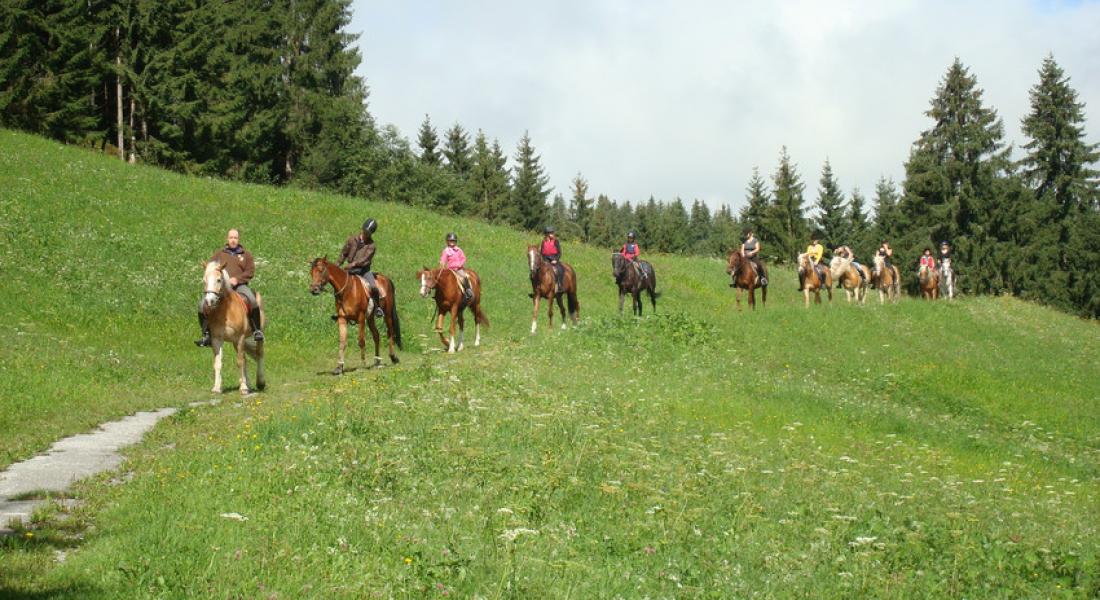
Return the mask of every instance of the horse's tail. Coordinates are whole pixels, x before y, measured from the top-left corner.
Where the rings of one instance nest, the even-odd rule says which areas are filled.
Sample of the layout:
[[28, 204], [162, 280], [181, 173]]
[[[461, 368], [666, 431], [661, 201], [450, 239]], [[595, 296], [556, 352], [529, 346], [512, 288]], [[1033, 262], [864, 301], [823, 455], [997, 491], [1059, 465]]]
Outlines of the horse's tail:
[[391, 278], [389, 281], [389, 291], [390, 297], [393, 303], [393, 312], [392, 316], [394, 340], [395, 343], [399, 349], [403, 350], [403, 348], [398, 310], [394, 285]]
[[489, 320], [482, 309], [479, 301], [475, 306], [474, 310], [475, 314], [475, 323], [482, 326], [488, 328], [490, 325]]
[[578, 313], [579, 303], [577, 299], [576, 292], [570, 294], [566, 294], [569, 315], [573, 316]]

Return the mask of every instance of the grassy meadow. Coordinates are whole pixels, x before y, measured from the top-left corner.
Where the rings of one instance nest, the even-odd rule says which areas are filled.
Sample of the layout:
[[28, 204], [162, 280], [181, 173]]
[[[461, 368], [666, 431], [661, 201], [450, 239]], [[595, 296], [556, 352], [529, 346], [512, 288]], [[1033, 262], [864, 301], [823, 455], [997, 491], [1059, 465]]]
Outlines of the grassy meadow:
[[[75, 486], [76, 507], [52, 505], [19, 535], [0, 539], [0, 597], [274, 598], [919, 597], [1088, 598], [1100, 592], [1100, 329], [1097, 324], [1005, 297], [858, 307], [839, 302], [805, 310], [792, 272], [776, 269], [767, 309], [738, 314], [719, 260], [652, 255], [662, 293], [656, 317], [619, 317], [607, 249], [565, 244], [565, 259], [579, 271], [582, 324], [528, 335], [531, 308], [523, 248], [537, 239], [511, 230], [384, 203], [184, 177], [0, 130], [0, 334], [0, 466], [28, 458], [59, 438], [135, 411], [211, 399], [210, 351], [192, 346], [201, 265], [234, 225], [258, 261], [256, 284], [268, 309], [268, 392], [245, 397], [226, 392], [219, 405], [182, 409], [129, 451], [123, 470]], [[331, 295], [308, 295], [308, 264], [314, 255], [336, 256], [343, 241], [368, 215], [379, 219], [377, 270], [395, 277], [405, 343], [400, 365], [330, 377], [337, 355]], [[436, 262], [445, 232], [453, 230], [484, 282], [489, 329], [481, 347], [444, 355], [429, 322], [431, 305], [416, 294], [415, 270]], [[225, 388], [236, 386], [236, 371], [228, 353]]]

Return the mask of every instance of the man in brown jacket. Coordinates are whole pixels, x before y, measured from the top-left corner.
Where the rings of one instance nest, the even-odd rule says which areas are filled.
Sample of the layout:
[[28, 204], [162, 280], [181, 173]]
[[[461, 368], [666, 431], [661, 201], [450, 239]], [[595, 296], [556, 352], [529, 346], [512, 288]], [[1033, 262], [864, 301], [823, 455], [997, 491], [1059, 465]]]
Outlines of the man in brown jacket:
[[[248, 285], [255, 273], [255, 263], [252, 255], [239, 244], [240, 235], [238, 230], [230, 229], [227, 234], [227, 241], [225, 246], [213, 254], [209, 261], [223, 263], [232, 287], [247, 300], [250, 308], [249, 323], [253, 331], [254, 340], [260, 342], [264, 340], [261, 325], [260, 310], [256, 301], [255, 295]], [[202, 330], [202, 338], [194, 343], [200, 347], [211, 346], [211, 340], [209, 326], [202, 310], [202, 303], [200, 299], [199, 318], [200, 326]]]
[[375, 219], [371, 218], [364, 222], [360, 233], [349, 237], [341, 252], [338, 264], [342, 267], [346, 261], [349, 274], [357, 275], [363, 277], [368, 285], [368, 292], [374, 300], [376, 316], [383, 316], [379, 301], [385, 295], [385, 291], [378, 286], [371, 270], [371, 265], [376, 249], [372, 236], [378, 226]]

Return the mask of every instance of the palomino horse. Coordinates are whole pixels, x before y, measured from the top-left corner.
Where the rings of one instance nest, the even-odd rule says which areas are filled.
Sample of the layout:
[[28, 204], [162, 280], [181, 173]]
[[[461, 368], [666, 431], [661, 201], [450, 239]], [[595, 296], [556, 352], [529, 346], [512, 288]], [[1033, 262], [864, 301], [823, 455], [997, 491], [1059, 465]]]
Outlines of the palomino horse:
[[[375, 321], [375, 303], [367, 291], [366, 286], [360, 277], [351, 275], [337, 265], [328, 261], [326, 256], [314, 259], [311, 264], [311, 278], [310, 293], [319, 296], [326, 284], [331, 284], [334, 292], [339, 333], [339, 361], [332, 374], [341, 375], [344, 370], [348, 322], [358, 323], [358, 344], [361, 351], [361, 359], [366, 363], [365, 328], [369, 326], [375, 347], [374, 367], [382, 365], [380, 353], [380, 336]], [[385, 295], [380, 301], [387, 332], [389, 357], [395, 365], [399, 360], [393, 347], [402, 348], [401, 334], [393, 284], [385, 275], [375, 274], [377, 285], [385, 290]]]
[[885, 262], [885, 258], [876, 254], [874, 258], [875, 269], [874, 282], [879, 294], [880, 304], [884, 304], [887, 297], [893, 302], [897, 302], [900, 297], [900, 277], [898, 269], [894, 266], [886, 267]]
[[955, 279], [950, 257], [941, 258], [940, 271], [941, 295], [945, 295], [948, 300], [952, 300], [955, 292]]
[[[420, 283], [420, 296], [427, 298], [433, 289], [436, 308], [435, 330], [450, 354], [464, 349], [464, 311], [468, 307], [474, 315], [475, 325], [475, 347], [480, 345], [480, 329], [482, 325], [488, 326], [488, 320], [480, 308], [481, 289], [479, 276], [473, 270], [465, 269], [473, 297], [466, 301], [458, 273], [442, 267], [431, 269], [425, 267], [416, 273]], [[444, 336], [443, 321], [445, 314], [450, 314], [450, 339]], [[458, 327], [456, 344], [456, 322]]]
[[937, 299], [939, 296], [940, 278], [937, 270], [922, 265], [919, 269], [918, 276], [921, 294], [923, 299]]
[[834, 256], [830, 263], [830, 274], [833, 280], [839, 283], [845, 290], [848, 303], [851, 304], [853, 293], [858, 304], [864, 304], [868, 282], [870, 281], [871, 275], [866, 266], [853, 264], [851, 259], [840, 256]]
[[740, 249], [736, 249], [728, 256], [727, 274], [731, 275], [733, 287], [737, 287], [737, 309], [741, 311], [741, 300], [742, 290], [748, 290], [748, 303], [751, 309], [755, 310], [755, 289], [759, 288], [761, 292], [761, 303], [763, 307], [766, 303], [767, 286], [759, 286], [760, 278], [750, 261], [741, 255]]
[[562, 300], [563, 295], [567, 297], [570, 317], [575, 325], [579, 320], [579, 304], [577, 298], [577, 284], [575, 272], [571, 266], [564, 263], [559, 263], [563, 269], [563, 285], [561, 289], [557, 289], [555, 273], [553, 266], [543, 260], [538, 247], [528, 244], [527, 251], [533, 295], [534, 306], [531, 329], [533, 335], [537, 330], [537, 317], [539, 308], [540, 298], [546, 298], [549, 306], [548, 314], [550, 327], [553, 327], [553, 303], [555, 299], [561, 313], [562, 329], [566, 329], [566, 310]]
[[831, 304], [832, 296], [832, 273], [827, 269], [823, 269], [824, 279], [818, 272], [817, 266], [807, 253], [798, 254], [799, 271], [799, 275], [805, 300], [805, 307], [808, 308], [810, 303], [810, 292], [814, 294], [816, 304], [821, 304], [820, 292], [823, 287], [827, 292], [829, 301]]
[[[214, 358], [214, 380], [212, 392], [222, 393], [222, 380], [221, 371], [223, 355], [223, 343], [228, 341], [235, 347], [237, 364], [240, 373], [239, 388], [242, 395], [249, 393], [245, 353], [257, 361], [256, 390], [263, 390], [266, 384], [263, 365], [264, 343], [254, 341], [248, 318], [249, 308], [243, 296], [232, 290], [225, 265], [217, 262], [210, 262], [205, 265], [203, 278], [204, 292], [202, 310], [209, 324]], [[267, 328], [260, 295], [256, 292], [256, 300], [260, 308], [261, 327]]]
[[[656, 278], [652, 265], [646, 261], [637, 261], [635, 267], [635, 263], [624, 258], [621, 253], [615, 252], [612, 256], [613, 275], [618, 286], [619, 294], [619, 309], [621, 314], [623, 310], [624, 299], [627, 294], [632, 295], [632, 305], [633, 313], [638, 316], [642, 316], [643, 306], [641, 298], [641, 291], [648, 292], [654, 313], [656, 310], [656, 300], [659, 295], [656, 291]], [[644, 272], [644, 279], [638, 272]]]

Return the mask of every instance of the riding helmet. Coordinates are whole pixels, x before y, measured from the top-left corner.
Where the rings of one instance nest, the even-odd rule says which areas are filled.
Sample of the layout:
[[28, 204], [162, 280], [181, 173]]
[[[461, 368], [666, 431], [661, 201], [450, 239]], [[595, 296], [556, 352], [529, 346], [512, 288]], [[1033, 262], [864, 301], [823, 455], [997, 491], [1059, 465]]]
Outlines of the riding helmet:
[[949, 246], [949, 242], [945, 240], [944, 240], [940, 242], [941, 247], [942, 246]]
[[446, 234], [446, 241], [450, 242], [451, 241], [456, 241], [457, 243], [457, 237], [455, 233], [451, 232], [450, 232]]
[[636, 237], [636, 233], [633, 231], [629, 231], [627, 235], [627, 238], [631, 240], [635, 239]]
[[551, 234], [555, 233], [555, 231], [554, 227], [550, 226], [546, 226], [544, 229], [544, 234]]
[[362, 228], [363, 231], [368, 234], [372, 234], [376, 231], [377, 227], [377, 223], [375, 219], [369, 218], [363, 223]]

